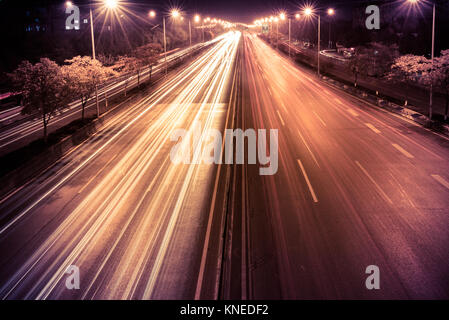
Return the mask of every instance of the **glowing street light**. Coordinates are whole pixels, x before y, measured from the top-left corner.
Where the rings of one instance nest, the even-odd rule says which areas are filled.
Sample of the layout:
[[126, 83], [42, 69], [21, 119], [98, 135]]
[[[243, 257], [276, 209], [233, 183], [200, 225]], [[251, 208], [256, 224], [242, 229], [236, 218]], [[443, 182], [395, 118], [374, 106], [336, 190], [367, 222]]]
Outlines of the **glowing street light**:
[[154, 10], [150, 10], [152, 11], [149, 11], [149, 17], [151, 18], [155, 18], [156, 16], [156, 12]]
[[300, 14], [298, 13], [295, 14], [295, 19], [298, 20], [300, 19]]
[[[92, 4], [90, 7], [90, 20], [91, 38], [92, 52], [92, 56], [93, 60], [96, 60], [95, 44], [94, 29], [93, 21]], [[107, 9], [111, 9], [112, 10], [117, 8], [120, 1], [116, 0], [103, 0], [103, 4]], [[101, 116], [100, 115], [99, 106], [98, 92], [98, 89], [96, 85], [95, 90], [96, 101], [97, 117]], [[70, 8], [73, 4], [72, 1], [66, 1], [66, 6]]]
[[195, 23], [199, 23], [201, 19], [199, 15], [195, 15], [194, 19]]
[[313, 12], [312, 8], [308, 7], [307, 6], [304, 10], [304, 14], [307, 16], [309, 16], [313, 14]]
[[327, 12], [329, 16], [333, 16], [335, 14], [335, 10], [333, 8], [329, 8]]
[[177, 18], [180, 17], [180, 14], [179, 10], [176, 9], [172, 9], [170, 13], [173, 18]]
[[105, 0], [104, 5], [105, 3], [105, 6], [109, 9], [115, 9], [118, 5], [118, 1], [116, 0]]
[[281, 12], [279, 16], [279, 17], [281, 20], [285, 20], [286, 18], [286, 14], [282, 12]]

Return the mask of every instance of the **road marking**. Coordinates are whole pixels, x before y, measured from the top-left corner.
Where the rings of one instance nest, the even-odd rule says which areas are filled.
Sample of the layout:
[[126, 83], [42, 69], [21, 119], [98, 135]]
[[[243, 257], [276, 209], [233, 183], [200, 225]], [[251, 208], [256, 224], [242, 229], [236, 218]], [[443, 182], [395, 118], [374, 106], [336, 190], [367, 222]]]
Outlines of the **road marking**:
[[327, 126], [323, 119], [314, 111], [313, 112], [318, 119], [319, 119], [323, 126], [327, 127]]
[[389, 198], [383, 190], [372, 177], [367, 171], [360, 163], [359, 161], [355, 161], [355, 162], [363, 172], [376, 187], [383, 197], [391, 204], [393, 204], [392, 200]]
[[393, 146], [394, 147], [408, 158], [412, 159], [413, 158], [415, 157], [400, 146], [396, 144], [392, 144]]
[[442, 185], [448, 189], [449, 189], [449, 182], [447, 181], [439, 175], [436, 175], [435, 174], [431, 175], [431, 176]]
[[318, 201], [318, 200], [315, 193], [313, 188], [311, 184], [307, 174], [300, 159], [297, 160], [297, 161], [302, 171], [303, 175], [304, 176], [310, 192], [315, 203], [319, 202]]
[[319, 168], [320, 166], [314, 154], [310, 148], [308, 144], [304, 138], [299, 130], [299, 128], [297, 131], [304, 144], [308, 150], [316, 164]]
[[352, 109], [350, 108], [349, 108], [346, 110], [354, 116], [354, 117], [358, 117], [360, 115]]
[[344, 103], [340, 102], [342, 101], [337, 98], [334, 98], [337, 103], [342, 104]]
[[277, 113], [283, 126], [285, 126], [285, 124], [281, 115], [277, 109]]
[[281, 101], [281, 106], [284, 110], [284, 112], [288, 113], [287, 109], [284, 103]]
[[378, 134], [379, 134], [382, 132], [379, 130], [373, 125], [369, 123], [366, 123], [364, 124], [374, 132]]

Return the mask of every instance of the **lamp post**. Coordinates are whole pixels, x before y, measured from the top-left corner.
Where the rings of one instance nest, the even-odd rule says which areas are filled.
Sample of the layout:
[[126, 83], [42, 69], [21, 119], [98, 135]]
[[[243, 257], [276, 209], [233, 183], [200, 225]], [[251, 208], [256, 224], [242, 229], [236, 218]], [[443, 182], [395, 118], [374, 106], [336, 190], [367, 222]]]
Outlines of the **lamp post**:
[[[317, 15], [318, 19], [318, 35], [317, 54], [317, 71], [319, 77], [320, 75], [320, 51], [321, 31], [321, 15], [319, 11]], [[304, 15], [307, 16], [311, 16], [315, 13], [314, 12], [313, 8], [307, 6], [304, 10]], [[332, 9], [328, 9], [327, 13], [329, 16], [333, 16], [336, 10]]]
[[[431, 68], [430, 77], [431, 75], [429, 98], [429, 119], [432, 120], [433, 112], [433, 77], [434, 65], [435, 43], [435, 28], [436, 20], [435, 22], [436, 16], [436, 3], [437, 2], [433, 1], [432, 24], [432, 34], [431, 55]], [[422, 0], [405, 0], [412, 5], [416, 5]]]
[[[91, 31], [91, 36], [92, 56], [92, 60], [96, 60], [95, 42], [94, 29], [93, 14], [92, 5], [92, 1], [90, 1], [89, 6], [90, 27]], [[118, 5], [118, 0], [104, 0], [103, 5], [108, 9], [115, 9]], [[98, 90], [98, 87], [96, 84], [95, 89], [96, 105], [97, 117], [101, 116], [100, 115], [99, 104]], [[66, 4], [67, 8], [72, 6], [72, 2], [67, 0]]]
[[[168, 73], [167, 56], [167, 47], [166, 28], [166, 15], [163, 15], [162, 19], [163, 31], [163, 37], [164, 55], [165, 75], [165, 77]], [[175, 9], [172, 9], [169, 16], [175, 19], [179, 17], [180, 17], [181, 14], [180, 14], [179, 10]], [[156, 12], [152, 9], [149, 13], [150, 18], [155, 18], [156, 16]]]
[[328, 38], [329, 42], [328, 47], [330, 49], [332, 48], [331, 33], [332, 16], [335, 14], [335, 10], [333, 8], [329, 8], [327, 12], [329, 17], [330, 17], [329, 22], [329, 40]]

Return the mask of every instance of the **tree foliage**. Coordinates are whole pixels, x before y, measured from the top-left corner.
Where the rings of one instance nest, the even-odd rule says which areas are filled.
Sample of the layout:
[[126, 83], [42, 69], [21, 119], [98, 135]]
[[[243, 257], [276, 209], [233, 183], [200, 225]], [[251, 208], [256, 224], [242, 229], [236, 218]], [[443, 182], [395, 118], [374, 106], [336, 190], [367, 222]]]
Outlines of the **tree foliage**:
[[444, 92], [445, 96], [445, 111], [444, 118], [446, 121], [448, 117], [449, 99], [449, 50], [442, 50], [440, 57], [436, 58], [434, 62], [434, 74], [435, 84]]
[[[391, 71], [386, 75], [387, 80], [391, 81], [395, 83], [405, 84], [407, 86], [414, 84], [418, 84], [425, 85], [429, 84], [430, 80], [431, 61], [423, 56], [409, 55], [404, 55], [395, 59], [394, 63], [391, 67]], [[407, 104], [407, 95], [405, 98], [405, 104]], [[407, 93], [409, 88], [407, 90], [403, 90]]]
[[69, 102], [70, 98], [69, 92], [67, 89], [69, 84], [64, 76], [60, 66], [53, 61], [47, 58], [41, 58], [38, 63], [33, 64], [28, 61], [23, 61], [13, 73], [9, 75], [13, 83], [22, 94], [23, 98], [23, 106], [22, 113], [26, 114], [39, 116], [42, 119], [44, 128], [44, 139], [47, 143], [47, 128], [50, 120], [57, 110], [63, 108]]
[[74, 98], [80, 99], [82, 108], [82, 120], [85, 116], [85, 108], [88, 101], [93, 95], [100, 84], [115, 74], [112, 69], [104, 67], [100, 61], [95, 60], [88, 56], [80, 57], [82, 56], [77, 56], [71, 59], [65, 61], [69, 64], [62, 67], [62, 71], [65, 78], [70, 85], [70, 92]]

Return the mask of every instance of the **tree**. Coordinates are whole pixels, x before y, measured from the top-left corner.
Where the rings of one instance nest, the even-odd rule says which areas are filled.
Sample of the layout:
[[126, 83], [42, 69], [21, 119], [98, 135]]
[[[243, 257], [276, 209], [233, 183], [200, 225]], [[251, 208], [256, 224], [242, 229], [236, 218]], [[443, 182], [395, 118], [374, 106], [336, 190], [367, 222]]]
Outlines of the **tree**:
[[[420, 84], [425, 85], [429, 84], [429, 74], [431, 67], [431, 61], [423, 56], [406, 55], [396, 58], [394, 63], [391, 67], [391, 71], [386, 76], [387, 80], [397, 83], [404, 84], [409, 87], [412, 84]], [[408, 87], [405, 91], [405, 106], [408, 102], [408, 97], [407, 93], [410, 91]]]
[[[162, 51], [162, 47], [156, 43], [149, 43], [149, 44], [136, 48], [135, 55], [136, 59], [140, 62], [136, 64], [141, 68], [144, 67], [150, 67], [150, 75], [149, 79], [151, 80], [152, 74], [152, 70], [153, 66], [157, 64], [160, 58], [160, 52]], [[139, 74], [138, 75], [140, 84], [140, 69], [138, 69]]]
[[62, 67], [64, 76], [70, 85], [70, 91], [74, 97], [80, 98], [82, 109], [82, 121], [85, 117], [85, 108], [88, 101], [97, 89], [99, 84], [105, 81], [109, 77], [115, 75], [112, 69], [104, 67], [100, 61], [95, 60], [88, 56], [81, 57], [81, 55], [65, 61], [68, 65]]
[[120, 56], [117, 61], [116, 65], [114, 66], [114, 70], [124, 76], [125, 76], [125, 88], [124, 92], [125, 98], [127, 94], [127, 90], [129, 79], [129, 73], [132, 73], [136, 71], [138, 62], [136, 58], [127, 56]]
[[23, 61], [13, 73], [9, 75], [15, 86], [17, 86], [22, 93], [23, 99], [23, 107], [22, 114], [36, 115], [42, 118], [44, 130], [44, 140], [47, 144], [48, 137], [47, 128], [51, 118], [57, 110], [63, 108], [69, 101], [70, 97], [67, 88], [68, 84], [62, 73], [61, 67], [54, 62], [47, 58], [41, 58], [39, 63], [32, 64], [28, 61]]
[[357, 48], [355, 53], [354, 56], [350, 59], [349, 64], [349, 68], [352, 73], [354, 76], [354, 86], [357, 87], [358, 83], [358, 78], [360, 74], [365, 74], [369, 71], [368, 70], [370, 62], [369, 59], [369, 55], [367, 52], [366, 48], [360, 47], [358, 48]]
[[368, 53], [370, 57], [371, 61], [370, 71], [370, 75], [377, 76], [382, 76], [389, 72], [394, 61], [399, 55], [398, 50], [398, 45], [387, 45], [377, 42], [373, 42], [369, 44]]
[[444, 120], [446, 121], [448, 117], [449, 97], [449, 50], [442, 50], [440, 57], [434, 59], [434, 66], [433, 77], [437, 86], [445, 93], [445, 107]]

